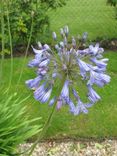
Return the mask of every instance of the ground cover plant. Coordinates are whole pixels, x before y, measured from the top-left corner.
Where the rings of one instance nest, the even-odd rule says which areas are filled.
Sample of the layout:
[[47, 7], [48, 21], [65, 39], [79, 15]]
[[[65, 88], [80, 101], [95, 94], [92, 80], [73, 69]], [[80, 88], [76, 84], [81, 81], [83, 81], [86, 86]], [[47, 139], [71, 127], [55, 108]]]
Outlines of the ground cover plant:
[[[10, 94], [6, 91], [7, 89], [0, 88], [3, 90], [0, 90], [1, 91], [0, 102], [0, 155], [8, 156], [19, 155], [19, 153], [18, 148], [19, 144], [23, 143], [33, 136], [37, 134], [41, 131], [41, 126], [39, 123], [39, 122], [41, 118], [39, 117], [34, 119], [30, 119], [30, 116], [27, 111], [27, 106], [23, 105], [23, 103], [30, 97], [23, 98], [21, 99], [18, 97], [16, 91], [13, 95], [13, 93], [10, 93]], [[36, 123], [35, 125], [35, 122], [38, 122], [38, 124]], [[3, 97], [5, 98], [2, 98]]]

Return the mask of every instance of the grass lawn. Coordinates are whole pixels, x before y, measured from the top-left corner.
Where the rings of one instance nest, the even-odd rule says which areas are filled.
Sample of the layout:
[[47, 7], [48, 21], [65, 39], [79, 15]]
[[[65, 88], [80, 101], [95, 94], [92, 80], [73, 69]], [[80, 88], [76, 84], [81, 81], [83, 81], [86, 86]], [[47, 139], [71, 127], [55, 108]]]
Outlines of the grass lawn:
[[[61, 137], [68, 138], [79, 138], [77, 137], [84, 138], [98, 138], [98, 139], [106, 137], [117, 137], [117, 83], [117, 53], [115, 52], [107, 52], [109, 53], [105, 53], [105, 57], [107, 57], [110, 59], [108, 67], [108, 72], [112, 78], [110, 84], [101, 89], [97, 89], [97, 90], [100, 96], [101, 94], [102, 100], [95, 105], [89, 110], [89, 114], [87, 115], [82, 114], [78, 116], [74, 116], [69, 113], [68, 108], [67, 106], [58, 111], [57, 110], [55, 114], [51, 125], [47, 132], [46, 137], [47, 138], [63, 138]], [[30, 113], [32, 118], [39, 116], [42, 116], [42, 121], [40, 122], [44, 123], [46, 120], [48, 116], [51, 111], [51, 107], [47, 106], [47, 104], [41, 104], [37, 102], [34, 100], [32, 91], [28, 90], [25, 85], [25, 81], [34, 77], [35, 76], [34, 71], [34, 69], [31, 69], [27, 67], [27, 62], [32, 58], [27, 58], [25, 64], [23, 71], [22, 79], [17, 87], [18, 96], [22, 98], [31, 95], [30, 97], [25, 103], [28, 107], [28, 113]], [[10, 89], [10, 93], [12, 93], [16, 90], [16, 86], [17, 82], [21, 69], [22, 64], [23, 62], [23, 58], [14, 58], [13, 65], [14, 68], [13, 71], [12, 85]], [[8, 83], [10, 71], [10, 59], [6, 59], [4, 60], [4, 64], [3, 73], [4, 75], [1, 82], [2, 83], [1, 88], [6, 88], [8, 87]], [[3, 98], [5, 97], [0, 97]]]
[[115, 12], [114, 7], [112, 7], [106, 4], [107, 0], [68, 0], [67, 5], [54, 11], [50, 11], [49, 16], [50, 17], [51, 29], [52, 31], [56, 31], [58, 33], [60, 28], [64, 26], [64, 25], [68, 25], [72, 34], [76, 35], [81, 34], [85, 31], [88, 32], [90, 41], [91, 40], [98, 38], [96, 37], [105, 38], [113, 38], [117, 36], [117, 21], [115, 18]]

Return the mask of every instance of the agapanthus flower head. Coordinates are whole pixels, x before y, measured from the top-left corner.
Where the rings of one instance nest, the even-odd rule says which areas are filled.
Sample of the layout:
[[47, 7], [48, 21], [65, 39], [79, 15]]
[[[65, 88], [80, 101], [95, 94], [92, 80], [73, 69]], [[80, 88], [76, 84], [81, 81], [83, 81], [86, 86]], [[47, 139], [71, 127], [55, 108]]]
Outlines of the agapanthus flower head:
[[[39, 41], [38, 44], [39, 49], [35, 49], [32, 45], [33, 50], [35, 54], [35, 58], [29, 62], [28, 67], [35, 67], [37, 75], [34, 79], [27, 80], [26, 83], [29, 88], [34, 90], [34, 98], [38, 101], [42, 103], [48, 102], [50, 107], [56, 103], [56, 108], [59, 109], [65, 104], [69, 106], [69, 111], [75, 115], [82, 113], [88, 114], [88, 108], [94, 105], [94, 103], [98, 102], [101, 98], [95, 91], [93, 86], [98, 85], [96, 86], [102, 87], [106, 84], [110, 82], [110, 77], [105, 73], [108, 60], [107, 58], [103, 58], [104, 49], [99, 47], [98, 42], [95, 46], [91, 45], [85, 49], [81, 50], [77, 47], [79, 47], [79, 42], [72, 35], [70, 44], [68, 41], [69, 30], [68, 26], [64, 26], [66, 27], [60, 29], [60, 33], [63, 40], [58, 43], [56, 43], [57, 34], [54, 31], [52, 35], [55, 43], [55, 48], [50, 48], [48, 44], [42, 45]], [[81, 42], [85, 43], [87, 36], [86, 31], [82, 36]], [[58, 88], [62, 89], [58, 92]]]

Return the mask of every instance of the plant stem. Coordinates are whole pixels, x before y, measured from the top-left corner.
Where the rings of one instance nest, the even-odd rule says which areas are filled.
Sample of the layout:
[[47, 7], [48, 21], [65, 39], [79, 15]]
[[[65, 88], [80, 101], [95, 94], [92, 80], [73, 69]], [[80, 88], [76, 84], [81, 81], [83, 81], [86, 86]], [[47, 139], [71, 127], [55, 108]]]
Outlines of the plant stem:
[[3, 70], [4, 54], [5, 43], [4, 38], [4, 32], [5, 28], [3, 27], [5, 27], [4, 22], [4, 4], [3, 0], [2, 0], [0, 9], [1, 13], [1, 27], [2, 41], [2, 48], [1, 57], [2, 59], [1, 60], [0, 73], [0, 84], [2, 82]]
[[16, 87], [17, 89], [18, 87], [17, 86], [19, 85], [23, 72], [25, 65], [25, 63], [28, 52], [31, 41], [33, 29], [33, 17], [32, 15], [31, 27], [30, 34], [27, 46], [25, 54], [23, 61], [22, 68], [21, 66], [21, 71], [19, 77]]
[[10, 2], [6, 2], [7, 4], [7, 17], [8, 29], [9, 37], [10, 49], [11, 61], [10, 74], [9, 84], [8, 89], [8, 91], [11, 85], [12, 78], [13, 74], [13, 54], [12, 41], [11, 30], [10, 25], [9, 14], [8, 3]]
[[[42, 130], [39, 136], [34, 144], [32, 145], [31, 150], [28, 155], [29, 156], [31, 156], [35, 148], [39, 141], [41, 141], [41, 140], [46, 132], [51, 122], [53, 116], [56, 109], [56, 104], [58, 99], [56, 97], [56, 100], [53, 107], [51, 112]], [[61, 86], [58, 92], [59, 93], [58, 96], [59, 97], [62, 89]], [[66, 80], [62, 81], [61, 85], [63, 88], [63, 85], [65, 81]]]
[[32, 145], [31, 150], [28, 155], [29, 156], [31, 156], [35, 148], [38, 143], [43, 137], [48, 128], [54, 114], [55, 108], [56, 108], [56, 104], [55, 103], [52, 109], [52, 111], [48, 118], [46, 123], [43, 128], [43, 129], [40, 134], [38, 138], [34, 144]]

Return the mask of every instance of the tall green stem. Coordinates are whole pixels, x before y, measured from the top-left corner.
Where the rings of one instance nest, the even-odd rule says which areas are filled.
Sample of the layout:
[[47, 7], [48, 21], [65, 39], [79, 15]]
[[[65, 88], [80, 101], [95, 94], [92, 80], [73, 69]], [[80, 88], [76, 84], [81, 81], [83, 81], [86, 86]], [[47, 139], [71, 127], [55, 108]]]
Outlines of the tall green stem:
[[7, 17], [8, 31], [9, 35], [10, 49], [11, 60], [10, 71], [10, 76], [8, 89], [8, 91], [11, 85], [12, 78], [13, 74], [13, 54], [12, 41], [11, 31], [10, 24], [9, 16], [9, 12], [8, 3], [10, 2], [6, 2], [7, 4]]
[[[40, 134], [35, 143], [32, 145], [31, 150], [28, 155], [29, 156], [31, 156], [33, 152], [39, 141], [41, 141], [41, 140], [46, 132], [50, 124], [53, 117], [54, 113], [56, 109], [57, 98], [56, 100], [53, 107], [51, 112], [42, 130], [40, 133]], [[63, 80], [61, 84], [61, 86], [57, 92], [59, 93], [58, 96], [58, 98], [60, 94], [65, 80]]]
[[0, 84], [2, 82], [3, 70], [4, 54], [5, 44], [4, 37], [5, 39], [4, 34], [5, 29], [4, 26], [5, 28], [4, 21], [4, 1], [2, 0], [1, 1], [0, 7], [1, 5], [0, 9], [1, 13], [1, 27], [2, 41], [2, 46], [1, 59], [0, 73]]
[[33, 17], [32, 15], [31, 27], [30, 34], [27, 46], [25, 54], [23, 61], [22, 68], [21, 66], [21, 71], [19, 77], [16, 87], [16, 89], [19, 84], [23, 73], [23, 71], [25, 66], [25, 62], [27, 57], [28, 52], [31, 41], [33, 29]]

